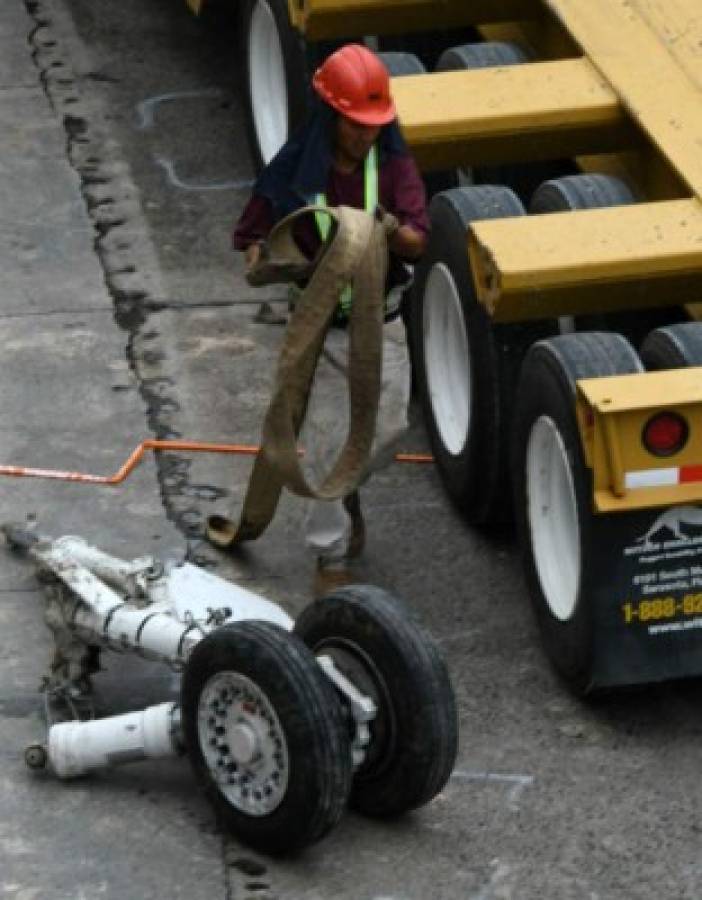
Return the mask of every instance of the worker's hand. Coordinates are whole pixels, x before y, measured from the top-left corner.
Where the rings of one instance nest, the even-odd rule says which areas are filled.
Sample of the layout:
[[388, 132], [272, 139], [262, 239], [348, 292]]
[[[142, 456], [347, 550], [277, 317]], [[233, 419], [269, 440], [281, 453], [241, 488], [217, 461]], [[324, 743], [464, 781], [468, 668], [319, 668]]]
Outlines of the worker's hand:
[[262, 249], [262, 244], [258, 241], [257, 243], [253, 243], [248, 246], [245, 251], [245, 262], [247, 271], [250, 271], [256, 264], [261, 257]]
[[375, 219], [383, 225], [388, 241], [397, 232], [400, 226], [398, 219], [392, 214], [386, 211], [381, 205], [377, 205], [374, 212]]

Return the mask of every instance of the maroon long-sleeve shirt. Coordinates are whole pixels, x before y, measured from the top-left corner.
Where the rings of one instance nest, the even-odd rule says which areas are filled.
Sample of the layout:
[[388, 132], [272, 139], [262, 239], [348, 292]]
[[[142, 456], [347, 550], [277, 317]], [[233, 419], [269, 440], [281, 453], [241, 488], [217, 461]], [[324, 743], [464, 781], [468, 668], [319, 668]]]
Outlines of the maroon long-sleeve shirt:
[[[425, 235], [429, 230], [424, 184], [412, 157], [408, 155], [391, 155], [381, 166], [379, 172], [379, 201], [385, 210], [396, 216], [401, 226], [406, 225]], [[244, 250], [251, 244], [264, 239], [275, 223], [272, 205], [270, 199], [254, 193], [235, 226], [232, 239], [233, 247], [238, 250]], [[332, 167], [328, 179], [326, 198], [329, 206], [345, 205], [357, 208], [364, 208], [364, 171], [363, 166], [349, 174], [340, 172]], [[295, 238], [302, 251], [311, 258], [318, 248], [320, 240], [314, 219], [310, 216], [302, 218], [295, 230]], [[397, 270], [397, 260], [392, 260], [390, 270]], [[391, 276], [391, 281], [397, 280]]]

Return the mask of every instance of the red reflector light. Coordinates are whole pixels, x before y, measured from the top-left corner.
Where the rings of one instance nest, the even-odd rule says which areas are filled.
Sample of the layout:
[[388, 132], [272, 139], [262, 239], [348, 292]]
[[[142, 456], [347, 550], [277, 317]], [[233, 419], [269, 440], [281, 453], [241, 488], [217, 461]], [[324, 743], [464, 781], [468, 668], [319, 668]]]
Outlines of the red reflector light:
[[644, 426], [642, 438], [645, 448], [654, 455], [661, 457], [665, 457], [673, 455], [681, 450], [687, 442], [689, 434], [689, 430], [686, 420], [676, 413], [665, 412], [653, 415]]

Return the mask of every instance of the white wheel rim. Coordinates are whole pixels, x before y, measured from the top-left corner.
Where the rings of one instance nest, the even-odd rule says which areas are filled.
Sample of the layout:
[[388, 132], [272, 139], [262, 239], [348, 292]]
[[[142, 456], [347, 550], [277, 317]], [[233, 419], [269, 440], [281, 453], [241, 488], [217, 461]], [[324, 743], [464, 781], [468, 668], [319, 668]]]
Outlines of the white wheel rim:
[[554, 421], [549, 416], [542, 416], [534, 423], [529, 436], [526, 453], [527, 513], [534, 561], [544, 597], [552, 614], [561, 621], [569, 620], [575, 610], [580, 579], [580, 540], [576, 499], [572, 475], [564, 443]]
[[288, 119], [288, 101], [283, 52], [274, 15], [266, 0], [257, 0], [251, 16], [249, 40], [249, 88], [254, 126], [261, 156], [265, 165], [270, 161], [287, 139], [289, 126]]
[[266, 816], [277, 808], [285, 797], [289, 774], [288, 751], [284, 733], [272, 704], [261, 688], [241, 673], [227, 671], [214, 674], [206, 683], [199, 698], [197, 720], [200, 747], [211, 777], [229, 802], [240, 811], [251, 816]]
[[425, 370], [432, 414], [443, 445], [450, 454], [458, 455], [466, 445], [472, 417], [472, 384], [470, 348], [459, 293], [449, 268], [443, 263], [436, 263], [431, 270], [426, 283], [423, 306], [423, 341]]

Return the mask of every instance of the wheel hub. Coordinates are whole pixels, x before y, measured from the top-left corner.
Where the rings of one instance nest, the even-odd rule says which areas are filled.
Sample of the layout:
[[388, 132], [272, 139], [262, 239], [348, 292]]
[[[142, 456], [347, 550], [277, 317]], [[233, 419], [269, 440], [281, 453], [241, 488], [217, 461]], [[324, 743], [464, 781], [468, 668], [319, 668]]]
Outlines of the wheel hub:
[[552, 614], [561, 621], [567, 621], [573, 614], [576, 606], [580, 579], [580, 540], [577, 507], [572, 475], [565, 446], [555, 423], [549, 416], [541, 416], [534, 424], [529, 437], [526, 456], [527, 509], [534, 560], [543, 593]]
[[358, 779], [370, 774], [375, 776], [382, 771], [392, 757], [397, 737], [397, 729], [388, 687], [378, 668], [370, 657], [355, 642], [342, 638], [333, 638], [314, 647], [316, 655], [325, 654], [330, 656], [337, 667], [353, 684], [358, 690], [372, 701], [377, 711], [373, 718], [368, 724], [369, 738], [363, 747], [364, 758], [355, 775]]
[[230, 754], [235, 761], [240, 764], [246, 764], [250, 763], [259, 756], [258, 742], [258, 736], [252, 727], [245, 722], [240, 722], [230, 729], [229, 742]]
[[287, 87], [283, 54], [274, 14], [266, 0], [257, 0], [250, 23], [249, 44], [249, 57], [250, 99], [255, 131], [264, 165], [270, 161], [287, 139], [289, 130], [287, 100]]
[[289, 774], [289, 757], [284, 732], [271, 702], [259, 686], [242, 674], [235, 672], [218, 672], [207, 681], [200, 696], [198, 707], [198, 733], [203, 757], [221, 792], [233, 806], [248, 815], [261, 816], [270, 814], [282, 801], [286, 793]]
[[442, 263], [435, 263], [427, 279], [423, 304], [424, 360], [432, 413], [440, 437], [447, 451], [454, 456], [460, 454], [466, 443], [472, 417], [471, 355], [459, 293], [449, 267]]

